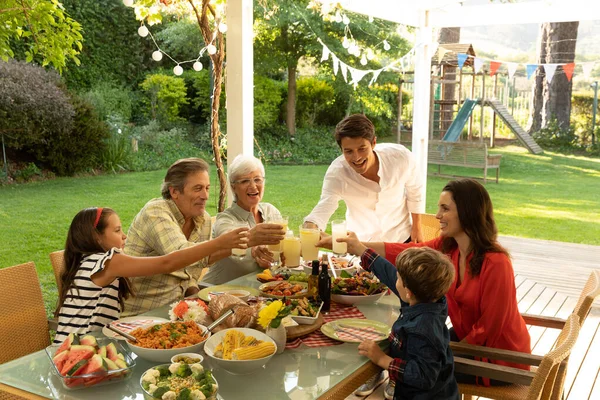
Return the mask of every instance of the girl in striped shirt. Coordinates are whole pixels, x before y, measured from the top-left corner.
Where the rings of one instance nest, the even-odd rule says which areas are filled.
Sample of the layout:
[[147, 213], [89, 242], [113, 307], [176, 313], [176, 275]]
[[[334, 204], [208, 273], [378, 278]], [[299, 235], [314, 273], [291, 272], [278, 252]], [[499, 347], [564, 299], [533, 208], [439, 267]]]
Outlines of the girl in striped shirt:
[[61, 276], [62, 287], [55, 316], [58, 317], [58, 326], [54, 343], [62, 343], [69, 333], [83, 334], [101, 329], [107, 324], [119, 318], [124, 299], [133, 294], [127, 278], [169, 273], [187, 266], [220, 250], [229, 250], [233, 248], [247, 248], [247, 228], [239, 228], [216, 238], [163, 256], [151, 257], [132, 257], [121, 253], [126, 238], [118, 216], [111, 208], [88, 208], [79, 212], [74, 218], [69, 229], [64, 254], [66, 270]]

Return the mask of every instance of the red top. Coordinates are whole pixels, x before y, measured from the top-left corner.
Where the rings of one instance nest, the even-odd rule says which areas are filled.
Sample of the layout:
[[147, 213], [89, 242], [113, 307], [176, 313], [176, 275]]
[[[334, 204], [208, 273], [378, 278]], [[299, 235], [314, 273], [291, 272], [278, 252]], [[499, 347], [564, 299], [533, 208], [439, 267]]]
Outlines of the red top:
[[[531, 353], [530, 338], [525, 322], [520, 313], [517, 305], [516, 290], [513, 267], [509, 257], [502, 253], [488, 252], [485, 256], [478, 278], [470, 275], [468, 267], [463, 282], [459, 282], [459, 250], [456, 248], [448, 254], [455, 268], [455, 279], [446, 296], [448, 305], [448, 313], [456, 334], [460, 340], [465, 339], [470, 344], [522, 352]], [[442, 237], [423, 243], [385, 243], [386, 259], [394, 264], [398, 254], [409, 247], [419, 247], [426, 246], [441, 251], [442, 245]], [[530, 366], [491, 360], [492, 363], [525, 369]], [[472, 254], [466, 260], [468, 266]]]

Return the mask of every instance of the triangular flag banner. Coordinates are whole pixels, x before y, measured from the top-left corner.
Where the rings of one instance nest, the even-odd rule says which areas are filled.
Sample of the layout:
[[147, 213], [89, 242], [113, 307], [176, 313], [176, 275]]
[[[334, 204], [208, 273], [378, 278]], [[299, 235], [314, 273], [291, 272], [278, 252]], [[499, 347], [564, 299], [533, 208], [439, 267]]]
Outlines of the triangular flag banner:
[[329, 57], [330, 51], [324, 44], [323, 46], [323, 51], [321, 59], [321, 61], [326, 61]]
[[461, 70], [462, 69], [465, 62], [467, 58], [467, 54], [462, 53], [458, 53], [457, 56], [457, 60], [458, 66]]
[[351, 84], [356, 84], [361, 81], [363, 77], [371, 71], [367, 70], [368, 71], [363, 70], [359, 70], [354, 68], [349, 67], [352, 79]]
[[441, 63], [445, 55], [449, 50], [441, 46], [438, 48], [437, 54], [438, 62]]
[[589, 62], [587, 63], [583, 63], [582, 65], [584, 77], [586, 80], [589, 79], [595, 63], [593, 62]]
[[530, 79], [532, 75], [536, 70], [538, 66], [537, 64], [527, 64], [526, 67], [527, 74], [527, 78]]
[[512, 78], [515, 73], [518, 66], [518, 64], [516, 63], [507, 63], [507, 67], [509, 76], [509, 79], [513, 79]]
[[333, 71], [334, 75], [337, 75], [339, 65], [339, 61], [338, 57], [334, 54], [332, 54], [333, 66]]
[[547, 82], [550, 84], [552, 80], [558, 65], [559, 64], [543, 64], [546, 75]]
[[384, 69], [379, 69], [374, 71], [373, 72], [373, 76], [370, 81], [369, 84], [370, 87], [377, 79], [380, 74], [383, 70]]
[[575, 67], [575, 63], [570, 63], [563, 65], [562, 68], [565, 74], [568, 81], [570, 82], [572, 78], [574, 69]]
[[340, 68], [345, 82], [349, 82], [347, 80], [347, 70], [348, 66], [346, 64], [341, 61], [340, 62]]
[[431, 54], [432, 58], [438, 51], [439, 47], [439, 43], [437, 42], [435, 42], [430, 44], [427, 49], [430, 56]]
[[501, 66], [502, 62], [494, 61], [490, 61], [490, 76], [494, 76], [496, 73], [499, 67]]
[[474, 71], [476, 75], [481, 69], [484, 63], [484, 60], [480, 58], [476, 57], [474, 59]]

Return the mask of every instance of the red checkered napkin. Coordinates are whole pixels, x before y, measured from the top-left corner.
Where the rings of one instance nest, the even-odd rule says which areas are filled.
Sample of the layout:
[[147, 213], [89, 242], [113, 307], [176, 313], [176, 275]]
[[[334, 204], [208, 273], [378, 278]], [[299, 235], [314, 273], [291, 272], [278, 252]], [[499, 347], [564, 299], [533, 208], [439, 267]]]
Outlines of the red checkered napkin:
[[135, 329], [152, 323], [156, 321], [153, 319], [141, 319], [139, 320], [123, 322], [117, 321], [111, 323], [111, 325], [124, 332], [127, 333], [134, 330]]
[[342, 340], [350, 341], [355, 342], [361, 342], [368, 339], [375, 340], [382, 339], [383, 336], [382, 333], [371, 327], [358, 327], [342, 326], [338, 326], [338, 328], [336, 331], [336, 335]]
[[[320, 329], [306, 336], [292, 340], [286, 344], [286, 349], [294, 349], [303, 344], [309, 347], [323, 347], [343, 344], [343, 342], [329, 338], [322, 333]], [[323, 314], [325, 323], [341, 319], [349, 318], [360, 319], [366, 319], [363, 313], [354, 306], [343, 305], [332, 302], [329, 314]], [[378, 335], [380, 338], [381, 334]]]

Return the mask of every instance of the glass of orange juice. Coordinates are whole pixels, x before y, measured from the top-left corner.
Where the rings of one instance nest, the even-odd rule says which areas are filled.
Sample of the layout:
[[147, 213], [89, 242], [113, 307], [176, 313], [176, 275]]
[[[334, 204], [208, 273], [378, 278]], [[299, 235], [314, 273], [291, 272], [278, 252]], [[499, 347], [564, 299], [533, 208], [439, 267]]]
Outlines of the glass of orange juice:
[[299, 230], [300, 234], [300, 238], [302, 250], [302, 257], [304, 261], [309, 263], [313, 260], [318, 260], [318, 250], [320, 250], [316, 246], [320, 238], [320, 232], [318, 228], [305, 228], [300, 224]]
[[[281, 264], [280, 255], [282, 251], [282, 247], [283, 241], [281, 241], [277, 244], [267, 245], [269, 251], [273, 254], [274, 261], [271, 263], [271, 267], [277, 267]], [[265, 223], [276, 224], [282, 225], [285, 232], [287, 232], [288, 224], [288, 217], [280, 214], [275, 214], [268, 217], [265, 221]]]

